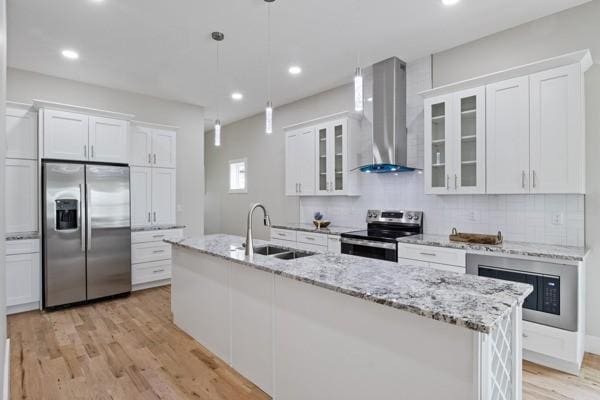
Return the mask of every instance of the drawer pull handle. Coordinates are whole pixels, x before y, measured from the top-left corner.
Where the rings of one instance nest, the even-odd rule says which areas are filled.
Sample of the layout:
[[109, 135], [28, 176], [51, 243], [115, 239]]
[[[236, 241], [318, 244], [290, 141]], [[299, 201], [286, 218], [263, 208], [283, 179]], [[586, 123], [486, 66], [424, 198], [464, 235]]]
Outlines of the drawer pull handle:
[[434, 257], [438, 255], [435, 253], [431, 253], [421, 252], [420, 254], [424, 256], [430, 256]]
[[153, 253], [156, 254], [160, 253], [164, 253], [165, 250], [154, 250]]
[[528, 334], [524, 333], [522, 334], [523, 338], [527, 338], [530, 336]]
[[316, 239], [312, 237], [305, 237], [305, 239], [313, 241]]
[[153, 238], [161, 238], [165, 237], [165, 235], [153, 235]]
[[287, 235], [283, 233], [277, 233], [277, 235], [282, 237], [286, 237]]
[[164, 272], [164, 269], [157, 269], [152, 271], [154, 272], [152, 273], [157, 273]]

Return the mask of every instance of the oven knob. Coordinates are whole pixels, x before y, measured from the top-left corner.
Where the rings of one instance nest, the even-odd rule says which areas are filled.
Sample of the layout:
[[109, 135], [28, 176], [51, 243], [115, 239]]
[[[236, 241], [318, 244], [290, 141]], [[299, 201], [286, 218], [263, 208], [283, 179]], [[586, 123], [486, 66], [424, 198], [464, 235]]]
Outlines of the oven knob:
[[412, 214], [411, 216], [410, 214], [408, 217], [409, 220], [412, 220], [413, 218]]

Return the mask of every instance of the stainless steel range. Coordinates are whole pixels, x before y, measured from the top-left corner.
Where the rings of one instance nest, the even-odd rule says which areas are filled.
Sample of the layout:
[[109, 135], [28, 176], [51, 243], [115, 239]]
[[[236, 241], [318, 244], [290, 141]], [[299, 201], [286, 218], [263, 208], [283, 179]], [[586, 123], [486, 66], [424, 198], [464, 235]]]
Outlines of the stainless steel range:
[[366, 219], [367, 225], [367, 230], [345, 233], [341, 235], [341, 252], [345, 254], [390, 261], [397, 262], [398, 258], [397, 245], [397, 239], [401, 237], [421, 234], [423, 229], [423, 212], [417, 211], [379, 210], [368, 210]]

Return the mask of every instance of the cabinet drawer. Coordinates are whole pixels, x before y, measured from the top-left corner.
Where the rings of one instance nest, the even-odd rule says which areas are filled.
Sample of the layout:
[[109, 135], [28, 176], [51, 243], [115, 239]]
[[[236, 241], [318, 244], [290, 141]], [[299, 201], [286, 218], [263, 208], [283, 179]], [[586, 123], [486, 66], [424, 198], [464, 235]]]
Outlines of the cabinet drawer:
[[328, 251], [333, 253], [340, 254], [341, 252], [341, 240], [340, 236], [330, 235], [328, 237]]
[[132, 244], [138, 243], [155, 242], [160, 242], [166, 238], [179, 238], [183, 237], [183, 229], [173, 229], [171, 230], [158, 230], [148, 231], [132, 232], [131, 236], [131, 240]]
[[328, 243], [327, 239], [328, 235], [317, 233], [297, 232], [297, 241], [300, 243], [309, 244], [319, 246], [327, 247]]
[[297, 242], [294, 246], [294, 248], [307, 251], [320, 253], [327, 252], [328, 248], [326, 246], [316, 245], [311, 243], [307, 243]]
[[403, 258], [399, 258], [398, 261], [399, 264], [405, 266], [415, 266], [420, 267], [429, 268], [429, 264], [428, 262], [411, 259]]
[[523, 321], [523, 349], [531, 351], [548, 356], [571, 362], [577, 362], [577, 333], [567, 331], [533, 323], [527, 321]]
[[152, 282], [171, 278], [171, 261], [158, 261], [156, 262], [151, 262], [139, 264], [134, 264], [132, 268], [132, 284], [136, 285], [137, 284]]
[[39, 239], [29, 239], [27, 240], [22, 240], [6, 241], [6, 255], [24, 254], [35, 253], [40, 253], [40, 246]]
[[431, 246], [426, 246], [403, 244], [398, 244], [398, 258], [407, 258], [416, 260], [461, 267], [466, 267], [466, 252], [462, 250], [435, 247]]
[[280, 240], [291, 241], [295, 242], [297, 239], [297, 233], [296, 231], [280, 229], [275, 228], [271, 228], [271, 238]]
[[159, 242], [150, 242], [148, 243], [140, 243], [132, 245], [132, 250], [131, 254], [132, 260], [132, 264], [155, 261], [166, 260], [171, 260], [171, 245], [167, 243]]

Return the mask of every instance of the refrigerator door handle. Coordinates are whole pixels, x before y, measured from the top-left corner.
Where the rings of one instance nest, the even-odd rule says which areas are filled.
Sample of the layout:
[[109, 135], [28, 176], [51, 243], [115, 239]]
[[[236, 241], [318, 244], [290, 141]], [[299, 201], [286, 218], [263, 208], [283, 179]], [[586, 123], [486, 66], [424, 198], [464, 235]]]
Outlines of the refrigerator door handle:
[[82, 184], [79, 184], [80, 194], [78, 209], [80, 223], [81, 239], [81, 251], [84, 252], [86, 251], [86, 245], [85, 234], [86, 230], [85, 228], [86, 224], [85, 209], [85, 202], [86, 204], [85, 198], [84, 189]]
[[91, 212], [90, 213], [91, 205], [91, 198], [89, 185], [87, 183], [85, 184], [86, 188], [86, 213], [87, 247], [87, 251], [91, 250], [92, 240], [92, 233]]

